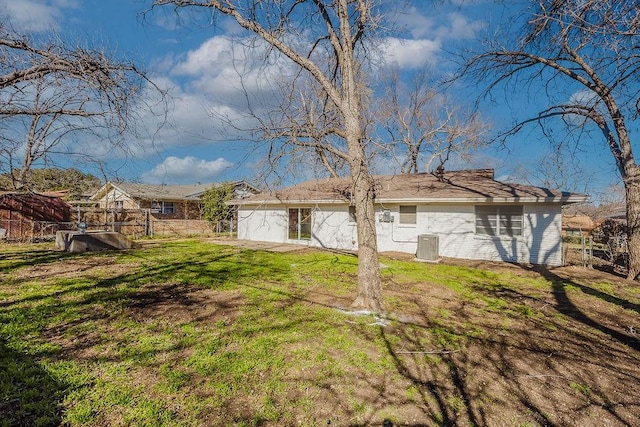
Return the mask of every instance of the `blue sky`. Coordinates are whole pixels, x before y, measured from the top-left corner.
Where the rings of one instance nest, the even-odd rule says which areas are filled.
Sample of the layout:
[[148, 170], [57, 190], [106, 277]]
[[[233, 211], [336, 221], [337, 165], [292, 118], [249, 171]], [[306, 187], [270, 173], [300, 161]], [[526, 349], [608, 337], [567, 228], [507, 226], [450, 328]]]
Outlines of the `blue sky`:
[[[125, 57], [141, 64], [160, 87], [171, 89], [170, 121], [158, 130], [159, 120], [151, 115], [142, 116], [147, 135], [142, 132], [132, 143], [134, 155], [109, 161], [109, 177], [152, 183], [189, 183], [240, 179], [255, 180], [261, 155], [250, 152], [248, 143], [231, 140], [208, 111], [228, 111], [235, 115], [230, 106], [239, 95], [237, 77], [229, 58], [239, 55], [224, 32], [238, 32], [237, 27], [223, 20], [215, 27], [195, 24], [187, 19], [179, 22], [170, 6], [142, 15], [149, 6], [150, 0], [119, 0], [97, 1], [69, 0], [0, 0], [0, 14], [8, 17], [16, 29], [44, 34], [55, 32], [65, 39], [103, 47], [120, 57]], [[427, 66], [435, 72], [446, 72], [452, 69], [449, 52], [460, 47], [472, 47], [481, 35], [491, 31], [493, 25], [513, 18], [501, 2], [459, 0], [450, 2], [415, 1], [395, 18], [406, 30], [394, 37], [388, 37], [382, 51], [386, 61], [407, 72]], [[494, 167], [499, 178], [541, 183], [536, 169], [548, 154], [549, 145], [534, 127], [511, 139], [506, 147], [493, 147], [482, 151], [469, 163], [457, 163], [463, 167]], [[587, 187], [574, 189], [595, 193], [617, 181], [611, 157], [602, 143], [593, 143], [587, 150], [578, 152], [577, 163], [587, 171]], [[513, 116], [544, 106], [545, 98], [523, 97], [513, 94], [496, 93], [493, 101], [482, 105], [483, 118], [497, 131], [507, 125]], [[451, 98], [459, 102], [473, 100], [479, 91], [473, 85], [461, 82], [454, 85]], [[264, 73], [249, 82], [249, 90], [262, 91], [258, 80], [265, 77]]]

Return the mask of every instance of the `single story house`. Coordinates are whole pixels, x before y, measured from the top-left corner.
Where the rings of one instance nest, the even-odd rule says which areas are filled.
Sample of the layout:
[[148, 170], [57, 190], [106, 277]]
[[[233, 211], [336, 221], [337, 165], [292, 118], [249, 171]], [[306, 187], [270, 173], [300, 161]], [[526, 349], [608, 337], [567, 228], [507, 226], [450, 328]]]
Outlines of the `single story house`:
[[[434, 258], [442, 256], [457, 258], [542, 264], [556, 266], [562, 264], [561, 205], [587, 201], [587, 196], [525, 185], [505, 183], [495, 180], [493, 169], [431, 173], [407, 174], [375, 177], [375, 196], [376, 226], [379, 251], [397, 251]], [[238, 239], [298, 244], [342, 250], [358, 250], [355, 211], [351, 195], [350, 178], [329, 178], [310, 181], [275, 192], [258, 194], [229, 202], [238, 207]]]
[[[90, 197], [90, 201], [97, 202], [100, 208], [107, 209], [142, 210], [148, 210], [153, 217], [159, 219], [201, 219], [201, 197], [209, 189], [220, 183], [214, 183], [183, 185], [158, 185], [123, 182], [108, 182]], [[259, 189], [244, 181], [231, 182], [235, 187], [234, 197], [241, 199], [251, 194], [258, 193]]]

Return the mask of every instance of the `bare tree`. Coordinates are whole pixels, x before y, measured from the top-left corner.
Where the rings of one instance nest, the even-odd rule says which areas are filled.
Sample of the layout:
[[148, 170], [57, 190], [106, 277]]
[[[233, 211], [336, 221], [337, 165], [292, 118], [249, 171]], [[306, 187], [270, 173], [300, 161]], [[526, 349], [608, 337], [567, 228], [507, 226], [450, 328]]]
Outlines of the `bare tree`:
[[557, 149], [552, 150], [541, 155], [515, 164], [511, 173], [521, 181], [534, 185], [539, 184], [547, 188], [560, 189], [573, 192], [587, 193], [590, 186], [595, 180], [597, 176], [597, 172], [585, 166], [577, 156], [570, 151], [557, 146]]
[[[516, 124], [506, 135], [514, 134], [528, 124], [535, 123], [543, 125], [551, 119], [560, 118], [568, 129], [597, 130], [610, 150], [625, 187], [627, 212], [630, 262], [628, 276], [632, 280], [640, 278], [640, 170], [634, 158], [628, 121], [637, 119], [640, 112], [640, 56], [637, 51], [640, 40], [640, 1], [588, 0], [540, 0], [525, 27], [514, 36], [495, 37], [487, 52], [475, 56], [467, 63], [465, 71], [484, 81], [489, 81], [488, 92], [504, 84], [510, 89], [521, 91], [532, 90], [547, 96], [551, 105], [537, 114]], [[547, 90], [538, 91], [538, 82]], [[511, 45], [502, 45], [501, 41], [511, 41]]]
[[106, 145], [125, 147], [123, 140], [124, 133], [133, 127], [135, 108], [140, 106], [144, 84], [149, 82], [144, 73], [131, 63], [114, 60], [102, 51], [95, 51], [80, 47], [69, 47], [64, 41], [54, 38], [38, 40], [10, 32], [0, 26], [0, 123], [4, 131], [0, 135], [0, 171], [11, 174], [14, 190], [22, 187], [27, 173], [38, 161], [51, 166], [51, 158], [56, 155], [71, 154], [95, 157], [95, 147], [85, 147], [72, 138], [80, 134], [94, 134]]
[[478, 113], [465, 113], [462, 108], [449, 105], [445, 96], [437, 91], [428, 83], [428, 70], [424, 69], [416, 73], [408, 86], [402, 84], [397, 72], [392, 72], [385, 83], [386, 93], [376, 113], [386, 135], [391, 142], [387, 147], [392, 150], [392, 155], [404, 156], [400, 168], [402, 173], [417, 173], [421, 170], [430, 171], [434, 161], [438, 160], [441, 166], [449, 160], [451, 155], [455, 154], [464, 159], [483, 143], [483, 136], [487, 130], [487, 126], [480, 118]]
[[320, 156], [327, 153], [342, 159], [349, 165], [353, 200], [356, 207], [358, 240], [358, 295], [352, 306], [379, 312], [384, 310], [377, 246], [373, 200], [374, 194], [374, 181], [370, 172], [366, 151], [366, 138], [363, 120], [362, 90], [366, 85], [363, 81], [362, 65], [367, 53], [366, 39], [376, 28], [379, 20], [372, 0], [283, 0], [266, 2], [255, 0], [153, 0], [153, 6], [172, 5], [176, 8], [197, 8], [206, 13], [230, 17], [243, 28], [271, 47], [271, 52], [287, 57], [300, 71], [300, 77], [313, 83], [320, 94], [322, 108], [316, 113], [336, 115], [330, 122], [336, 126], [320, 130], [308, 128], [309, 134], [301, 134], [299, 125], [279, 129], [282, 138], [306, 144]]
[[[278, 100], [277, 105], [268, 106], [259, 112], [253, 112], [251, 118], [257, 125], [255, 130], [261, 144], [267, 141], [269, 145], [267, 170], [278, 173], [283, 167], [285, 172], [305, 176], [304, 171], [298, 168], [312, 168], [315, 173], [327, 173], [333, 177], [344, 176], [348, 171], [348, 151], [345, 140], [336, 130], [340, 130], [342, 120], [340, 112], [333, 103], [328, 100], [326, 91], [313, 79], [298, 75], [293, 79], [285, 78], [276, 82], [274, 91]], [[217, 116], [232, 126], [232, 122], [223, 117]], [[256, 100], [248, 101], [255, 104]], [[360, 105], [364, 104], [363, 98]]]

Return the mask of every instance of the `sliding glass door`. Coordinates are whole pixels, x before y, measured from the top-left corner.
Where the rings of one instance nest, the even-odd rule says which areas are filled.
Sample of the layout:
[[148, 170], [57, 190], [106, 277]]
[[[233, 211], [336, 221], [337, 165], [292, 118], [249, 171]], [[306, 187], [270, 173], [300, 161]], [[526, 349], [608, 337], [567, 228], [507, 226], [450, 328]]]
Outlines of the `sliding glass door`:
[[311, 240], [311, 208], [290, 208], [288, 211], [289, 220], [288, 233], [288, 238], [294, 240]]

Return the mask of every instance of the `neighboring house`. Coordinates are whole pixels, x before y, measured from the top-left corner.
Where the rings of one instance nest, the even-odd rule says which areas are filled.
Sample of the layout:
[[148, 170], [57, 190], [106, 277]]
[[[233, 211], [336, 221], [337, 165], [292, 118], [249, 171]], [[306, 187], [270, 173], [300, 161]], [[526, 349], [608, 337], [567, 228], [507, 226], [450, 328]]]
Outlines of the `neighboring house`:
[[[201, 219], [201, 198], [205, 191], [219, 184], [215, 183], [184, 185], [157, 185], [121, 182], [108, 182], [95, 193], [90, 199], [99, 203], [99, 207], [109, 209], [149, 210], [150, 214], [157, 219]], [[260, 191], [244, 181], [237, 181], [232, 183], [235, 187], [235, 198], [241, 198]]]
[[589, 236], [596, 226], [596, 224], [592, 218], [583, 214], [569, 214], [565, 213], [562, 217], [562, 230], [564, 236]]
[[51, 236], [60, 228], [67, 228], [70, 217], [71, 206], [57, 195], [14, 192], [0, 193], [0, 238], [26, 241]]
[[[561, 208], [563, 204], [587, 201], [587, 196], [525, 185], [504, 183], [494, 180], [493, 169], [447, 172], [439, 175], [426, 173], [375, 177], [375, 215], [379, 251], [397, 251], [415, 254], [419, 251], [418, 242], [420, 235], [435, 236], [437, 256], [469, 259], [494, 260], [551, 265], [560, 265], [562, 261]], [[264, 193], [229, 202], [238, 207], [238, 238], [259, 241], [295, 243], [311, 246], [343, 250], [357, 250], [357, 237], [354, 208], [351, 194], [350, 179], [331, 178], [306, 182], [274, 193]]]

